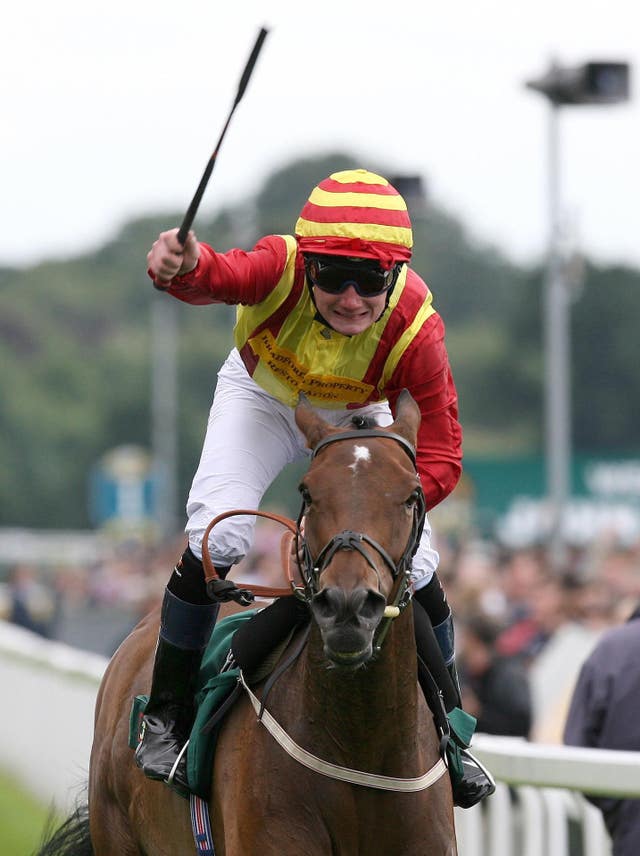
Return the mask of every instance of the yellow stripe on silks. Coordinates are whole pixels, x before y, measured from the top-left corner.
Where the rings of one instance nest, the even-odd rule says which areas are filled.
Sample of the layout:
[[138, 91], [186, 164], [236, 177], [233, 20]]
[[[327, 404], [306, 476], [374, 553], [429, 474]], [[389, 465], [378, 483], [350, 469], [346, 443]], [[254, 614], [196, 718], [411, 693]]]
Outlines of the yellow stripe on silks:
[[316, 187], [312, 192], [309, 198], [310, 203], [323, 207], [340, 208], [351, 207], [376, 208], [390, 210], [407, 211], [407, 206], [402, 197], [370, 193], [340, 192], [329, 191]]
[[307, 372], [297, 358], [296, 354], [280, 346], [268, 330], [264, 330], [249, 341], [252, 349], [260, 359], [253, 376], [254, 380], [278, 398], [285, 397], [285, 402], [292, 407], [297, 401], [299, 392], [303, 392], [312, 402], [328, 408], [342, 407], [347, 403], [364, 403], [373, 390], [373, 386], [352, 378], [317, 371]]
[[[306, 237], [345, 237], [349, 238], [361, 236], [363, 227], [360, 223], [320, 223], [300, 218], [296, 225], [296, 231]], [[406, 247], [412, 247], [412, 233], [411, 229], [401, 227], [366, 224], [367, 240], [398, 245]], [[304, 223], [304, 230], [300, 225]]]
[[[276, 340], [267, 329], [250, 338], [249, 344], [259, 359], [252, 378], [268, 392], [289, 406], [295, 406], [300, 390], [315, 404], [329, 408], [342, 408], [347, 403], [366, 403], [374, 388], [363, 380], [392, 312], [385, 313], [385, 320], [377, 323], [379, 335], [371, 336], [368, 331], [349, 337], [336, 334], [325, 338], [326, 327], [314, 320], [315, 310], [306, 288], [283, 324]], [[407, 269], [404, 265], [390, 300], [390, 311], [395, 307], [406, 284]]]
[[352, 336], [335, 335], [328, 339], [318, 335], [318, 327], [305, 320], [303, 316], [310, 311], [315, 315], [315, 310], [310, 301], [299, 301], [283, 324], [278, 337], [278, 345], [296, 352], [300, 362], [314, 368], [314, 374], [323, 375], [342, 376], [350, 378], [363, 378], [369, 367], [393, 310], [400, 299], [406, 283], [407, 268], [404, 264], [389, 302], [389, 311], [385, 313], [384, 320], [376, 324], [377, 335], [372, 335], [369, 329]]
[[[375, 326], [377, 335], [372, 335], [370, 330], [350, 337], [332, 333], [326, 337], [327, 328], [315, 319], [316, 311], [306, 287], [279, 330], [277, 338], [267, 329], [255, 334], [255, 330], [275, 311], [290, 292], [293, 274], [285, 272], [275, 291], [280, 291], [276, 300], [274, 291], [264, 302], [270, 302], [266, 311], [264, 304], [239, 308], [235, 337], [239, 349], [247, 342], [258, 358], [253, 378], [262, 388], [289, 406], [295, 406], [300, 390], [315, 404], [329, 408], [343, 408], [346, 403], [366, 403], [375, 389], [363, 380], [406, 284], [407, 268], [404, 264], [389, 302], [389, 310]], [[385, 376], [391, 376], [400, 357], [418, 330], [422, 319], [432, 312], [429, 295], [417, 318], [390, 354], [384, 365]], [[288, 248], [293, 247], [295, 256], [295, 246], [287, 241]], [[379, 389], [384, 397], [384, 384]]]
[[363, 169], [357, 169], [355, 170], [346, 170], [330, 175], [330, 179], [340, 183], [348, 184], [353, 183], [377, 184], [385, 186], [389, 185], [388, 180], [381, 176]]
[[415, 318], [411, 324], [400, 337], [392, 349], [385, 363], [382, 374], [379, 388], [384, 389], [387, 385], [400, 359], [419, 331], [429, 317], [436, 312], [432, 305], [432, 293], [429, 291], [424, 302], [416, 314]]
[[234, 329], [234, 339], [236, 346], [239, 350], [243, 347], [251, 333], [272, 315], [289, 295], [293, 278], [293, 270], [295, 265], [297, 249], [297, 243], [295, 237], [288, 235], [280, 236], [285, 240], [287, 251], [287, 261], [279, 282], [268, 296], [258, 304], [246, 307], [239, 305], [236, 314], [236, 323]]

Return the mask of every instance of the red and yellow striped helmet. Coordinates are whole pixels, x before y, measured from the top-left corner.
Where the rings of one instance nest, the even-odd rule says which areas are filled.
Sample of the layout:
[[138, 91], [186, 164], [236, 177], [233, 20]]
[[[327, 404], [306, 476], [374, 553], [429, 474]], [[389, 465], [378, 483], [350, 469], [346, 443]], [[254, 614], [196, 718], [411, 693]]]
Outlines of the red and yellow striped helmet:
[[376, 259], [385, 270], [391, 268], [396, 262], [409, 262], [413, 242], [411, 224], [406, 204], [403, 198], [387, 180], [362, 168], [334, 173], [315, 187], [303, 208], [295, 227], [295, 232], [300, 250], [305, 253], [310, 253]]

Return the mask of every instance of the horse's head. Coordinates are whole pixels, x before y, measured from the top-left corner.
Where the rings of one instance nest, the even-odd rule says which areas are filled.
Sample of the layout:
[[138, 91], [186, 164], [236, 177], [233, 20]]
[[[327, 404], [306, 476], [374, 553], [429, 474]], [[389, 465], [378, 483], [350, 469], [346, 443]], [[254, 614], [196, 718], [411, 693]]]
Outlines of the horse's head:
[[397, 614], [397, 603], [404, 604], [408, 570], [424, 520], [424, 500], [414, 462], [414, 450], [420, 418], [419, 409], [409, 393], [405, 391], [399, 397], [395, 422], [387, 428], [346, 431], [330, 426], [302, 399], [296, 410], [296, 421], [314, 452], [313, 460], [300, 486], [304, 504], [305, 575], [312, 614], [320, 629], [326, 656], [336, 665], [355, 669], [367, 662], [373, 654], [375, 634], [384, 616]]

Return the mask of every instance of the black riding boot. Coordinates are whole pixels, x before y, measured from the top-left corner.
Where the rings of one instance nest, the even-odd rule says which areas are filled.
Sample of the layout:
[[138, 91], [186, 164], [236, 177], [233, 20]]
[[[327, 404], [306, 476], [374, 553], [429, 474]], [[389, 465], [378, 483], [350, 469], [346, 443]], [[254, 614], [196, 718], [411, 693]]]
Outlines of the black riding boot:
[[[160, 631], [156, 650], [151, 690], [142, 721], [139, 743], [135, 751], [135, 761], [148, 778], [170, 782], [188, 791], [185, 750], [194, 718], [194, 697], [201, 660], [217, 618], [220, 605], [207, 599], [201, 564], [188, 549], [173, 575], [165, 592], [162, 608]], [[189, 602], [173, 593], [177, 587], [183, 596], [200, 602]]]
[[446, 710], [453, 733], [464, 722], [473, 722], [473, 730], [461, 740], [468, 745], [456, 744], [455, 737], [450, 741], [449, 766], [453, 792], [454, 804], [463, 808], [469, 808], [495, 792], [495, 783], [489, 772], [469, 751], [468, 747], [475, 725], [475, 720], [463, 711], [462, 706], [460, 686], [455, 662], [453, 617], [450, 612], [445, 621], [433, 628], [436, 639], [440, 647], [448, 673], [457, 695], [457, 705], [451, 710]]
[[[462, 710], [460, 687], [455, 661], [454, 634], [453, 619], [436, 574], [432, 582], [414, 594], [414, 617], [418, 653], [429, 666], [441, 692], [452, 734], [447, 749], [447, 757], [455, 805], [467, 809], [495, 791], [495, 783], [490, 774], [468, 750], [476, 721]], [[434, 657], [433, 637], [437, 643], [440, 657]], [[431, 621], [424, 622], [424, 611]]]

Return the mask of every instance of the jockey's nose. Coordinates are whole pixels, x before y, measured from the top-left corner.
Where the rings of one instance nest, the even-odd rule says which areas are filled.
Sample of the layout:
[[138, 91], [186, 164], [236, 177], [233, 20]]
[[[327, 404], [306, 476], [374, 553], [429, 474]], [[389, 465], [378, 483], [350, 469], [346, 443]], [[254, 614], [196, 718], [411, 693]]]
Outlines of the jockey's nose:
[[340, 305], [345, 308], [358, 308], [363, 304], [363, 299], [357, 292], [353, 285], [349, 285], [340, 295]]

